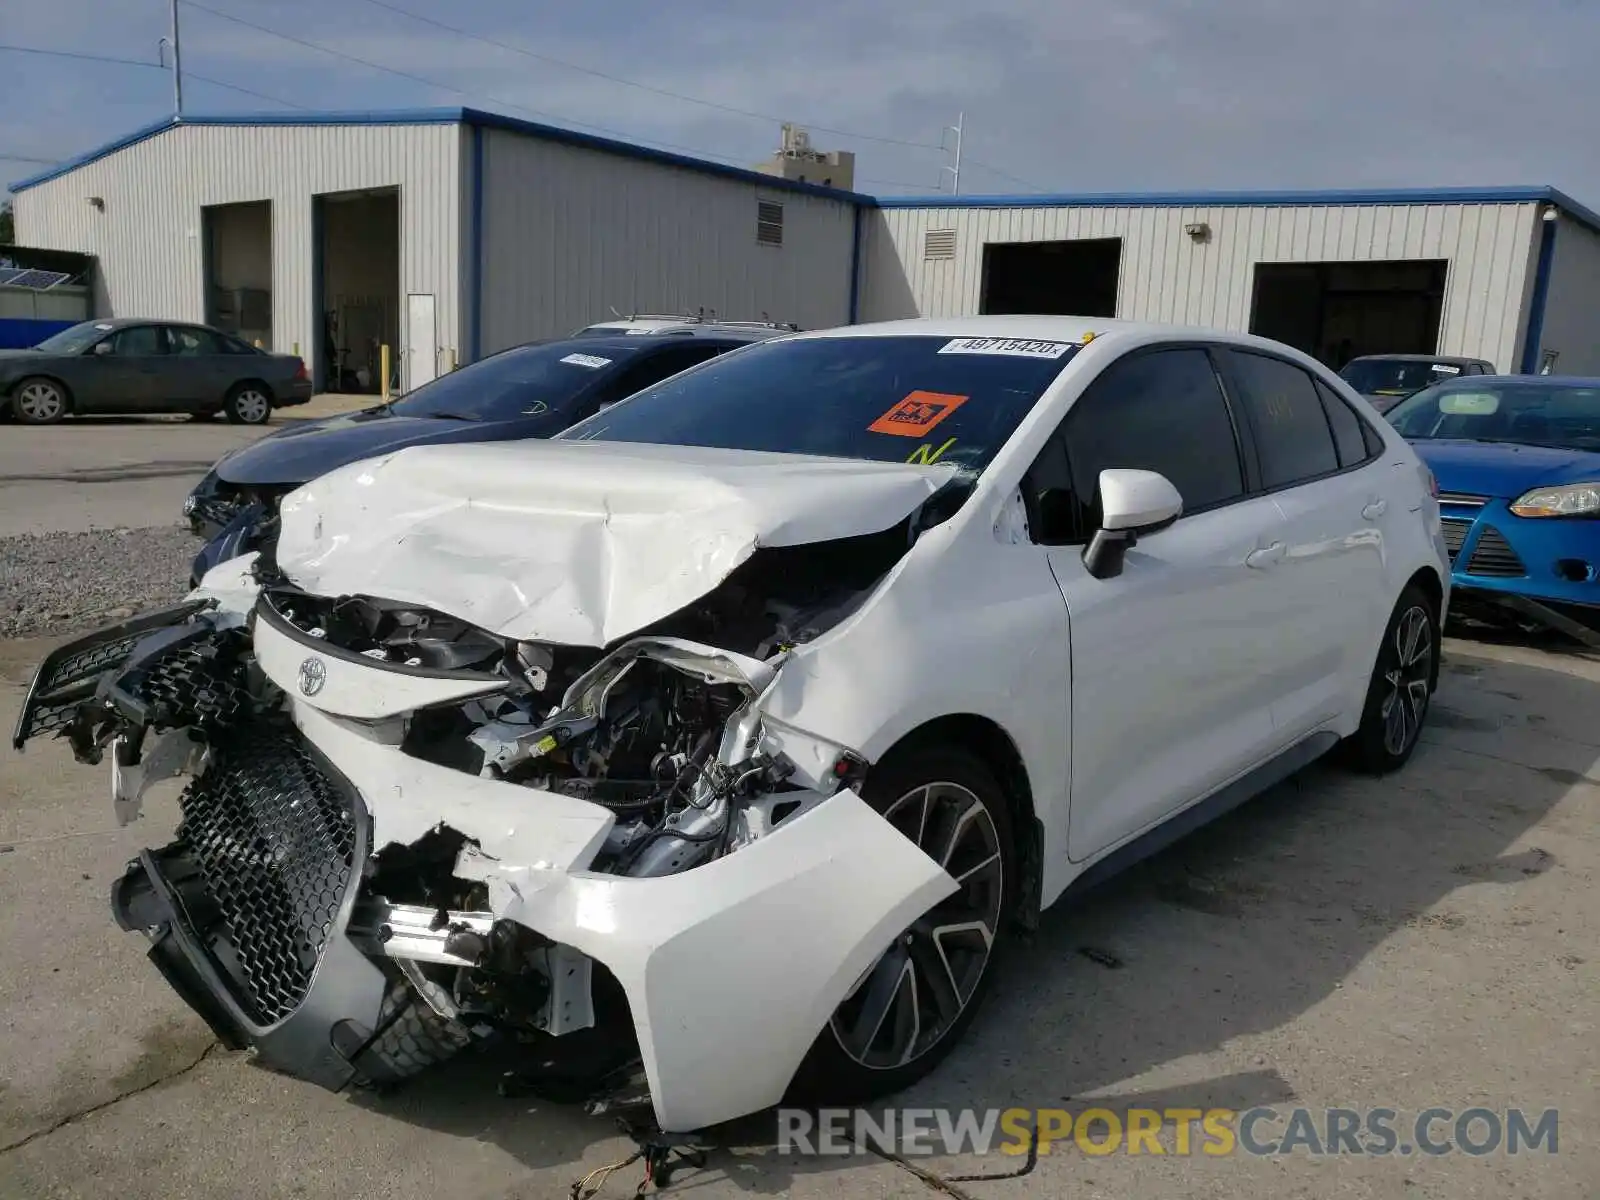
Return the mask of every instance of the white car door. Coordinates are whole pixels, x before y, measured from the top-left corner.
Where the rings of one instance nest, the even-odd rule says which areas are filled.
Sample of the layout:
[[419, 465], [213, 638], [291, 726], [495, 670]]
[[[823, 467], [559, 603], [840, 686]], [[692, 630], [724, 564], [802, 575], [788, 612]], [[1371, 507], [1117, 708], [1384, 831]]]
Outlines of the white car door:
[[[1281, 512], [1269, 496], [1248, 497], [1241, 436], [1205, 345], [1185, 343], [1133, 351], [1108, 367], [1074, 404], [1027, 480], [1032, 494], [1063, 485], [1072, 491], [1077, 518], [1047, 553], [1068, 608], [1072, 663], [1069, 858], [1079, 862], [1125, 840], [1232, 779], [1272, 752], [1272, 698], [1259, 679], [1283, 607], [1268, 565], [1285, 536]], [[1152, 469], [1169, 478], [1184, 499], [1185, 513], [1172, 526], [1138, 540], [1113, 578], [1095, 578], [1083, 562], [1083, 546], [1099, 523], [1098, 472], [1116, 468]]]
[[1385, 580], [1384, 526], [1391, 517], [1387, 496], [1392, 468], [1382, 460], [1383, 443], [1348, 405], [1295, 362], [1267, 353], [1231, 348], [1219, 357], [1236, 404], [1250, 426], [1261, 488], [1273, 496], [1286, 521], [1285, 551], [1272, 572], [1286, 603], [1283, 618], [1276, 626], [1279, 650], [1264, 664], [1268, 689], [1277, 697], [1273, 719], [1283, 741], [1292, 740], [1345, 713], [1369, 678], [1375, 631], [1383, 629], [1393, 600]]

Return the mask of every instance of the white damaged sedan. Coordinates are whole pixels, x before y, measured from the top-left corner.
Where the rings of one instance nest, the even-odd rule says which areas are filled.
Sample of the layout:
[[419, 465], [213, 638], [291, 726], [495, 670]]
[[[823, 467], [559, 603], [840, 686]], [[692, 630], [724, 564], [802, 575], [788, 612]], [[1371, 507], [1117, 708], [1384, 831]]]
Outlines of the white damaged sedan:
[[118, 815], [132, 821], [150, 783], [187, 773], [175, 839], [139, 855], [112, 890], [116, 921], [148, 938], [153, 964], [226, 1043], [324, 1087], [396, 1083], [474, 1043], [495, 1045], [519, 1078], [607, 1102], [647, 1102], [661, 1131], [684, 1135], [792, 1098], [853, 1102], [901, 1087], [932, 1069], [973, 1018], [1004, 943], [1046, 907], [1340, 746], [1364, 769], [1391, 771], [1411, 756], [1435, 686], [1450, 573], [1431, 476], [1401, 439], [1335, 375], [1299, 352], [1251, 336], [1095, 319], [1013, 317], [907, 321], [785, 336], [738, 350], [649, 388], [549, 441], [410, 448], [335, 471], [290, 494], [266, 550], [215, 569], [185, 603], [60, 647], [37, 670], [14, 739], [64, 736], [81, 762], [109, 760]]

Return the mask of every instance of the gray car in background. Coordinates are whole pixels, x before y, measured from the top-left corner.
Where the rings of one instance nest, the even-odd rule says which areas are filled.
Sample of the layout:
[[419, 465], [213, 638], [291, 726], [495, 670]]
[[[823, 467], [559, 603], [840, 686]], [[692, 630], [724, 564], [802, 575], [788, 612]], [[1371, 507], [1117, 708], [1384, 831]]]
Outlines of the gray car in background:
[[51, 424], [70, 414], [224, 413], [234, 424], [266, 424], [274, 408], [307, 403], [314, 390], [302, 358], [264, 351], [231, 334], [199, 324], [124, 318], [81, 322], [26, 350], [0, 350], [0, 415], [27, 424]]
[[1365, 355], [1350, 360], [1339, 372], [1341, 377], [1368, 400], [1378, 412], [1385, 413], [1407, 397], [1434, 384], [1459, 377], [1497, 374], [1494, 365], [1486, 360], [1456, 356], [1408, 354]]

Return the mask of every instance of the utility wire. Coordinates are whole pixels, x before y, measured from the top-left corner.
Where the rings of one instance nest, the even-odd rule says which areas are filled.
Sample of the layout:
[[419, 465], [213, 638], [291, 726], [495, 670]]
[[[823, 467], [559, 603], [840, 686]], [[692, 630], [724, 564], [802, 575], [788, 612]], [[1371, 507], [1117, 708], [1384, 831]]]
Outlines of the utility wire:
[[15, 53], [64, 58], [108, 64], [142, 67], [165, 70], [161, 64], [149, 61], [99, 55], [9, 44], [0, 44], [0, 51]]
[[213, 78], [185, 69], [183, 73], [185, 80], [194, 80], [289, 107], [302, 111], [313, 111], [310, 107], [278, 97]]
[[[477, 42], [509, 51], [531, 59], [660, 96], [732, 114], [777, 124], [784, 123], [784, 118], [672, 91], [529, 50], [521, 46], [475, 33], [411, 11], [383, 0], [363, 0], [368, 4]], [[863, 141], [921, 149], [937, 150], [942, 148], [935, 144], [861, 133], [848, 130], [807, 123], [808, 129]]]
[[[637, 135], [619, 130], [576, 121], [561, 114], [537, 110], [486, 92], [473, 93], [441, 81], [395, 68], [264, 26], [211, 7], [196, 0], [180, 0], [184, 5], [227, 21], [333, 57], [347, 60], [372, 69], [469, 99], [479, 96], [496, 104], [564, 125], [634, 142], [641, 140]], [[654, 146], [735, 165], [735, 160], [696, 148], [651, 139]]]

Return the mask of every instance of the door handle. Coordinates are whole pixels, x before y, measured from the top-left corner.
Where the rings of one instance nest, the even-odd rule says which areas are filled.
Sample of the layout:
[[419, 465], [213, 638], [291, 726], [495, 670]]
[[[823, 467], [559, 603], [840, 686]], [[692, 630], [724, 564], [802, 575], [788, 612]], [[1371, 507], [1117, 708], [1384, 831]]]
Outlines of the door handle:
[[1376, 520], [1386, 512], [1388, 502], [1384, 499], [1377, 499], [1366, 505], [1362, 511], [1363, 517], [1368, 520]]
[[1244, 561], [1248, 567], [1255, 569], [1266, 569], [1277, 563], [1286, 554], [1286, 545], [1282, 542], [1275, 542], [1268, 546], [1249, 552]]

